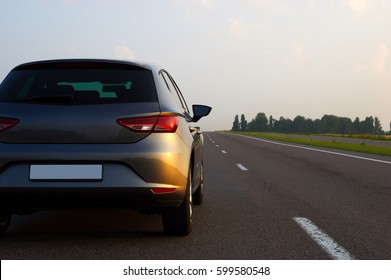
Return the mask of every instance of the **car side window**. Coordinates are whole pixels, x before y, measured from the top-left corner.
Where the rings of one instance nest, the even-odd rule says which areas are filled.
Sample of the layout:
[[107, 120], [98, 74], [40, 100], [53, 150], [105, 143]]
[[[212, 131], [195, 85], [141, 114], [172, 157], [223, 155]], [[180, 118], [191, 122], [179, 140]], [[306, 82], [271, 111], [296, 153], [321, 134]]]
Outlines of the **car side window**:
[[160, 72], [164, 80], [167, 87], [172, 94], [173, 94], [174, 98], [179, 106], [185, 110], [185, 112], [189, 114], [189, 111], [186, 103], [178, 87], [175, 82], [169, 74], [165, 71], [162, 71]]

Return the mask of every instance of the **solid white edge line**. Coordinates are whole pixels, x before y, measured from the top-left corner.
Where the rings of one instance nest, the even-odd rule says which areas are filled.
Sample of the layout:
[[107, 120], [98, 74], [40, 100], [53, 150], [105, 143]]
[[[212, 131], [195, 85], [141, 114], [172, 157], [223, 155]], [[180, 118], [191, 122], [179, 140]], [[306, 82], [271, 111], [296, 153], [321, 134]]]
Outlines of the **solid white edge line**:
[[294, 217], [293, 219], [312, 239], [329, 255], [336, 260], [353, 260], [355, 259], [346, 249], [339, 245], [329, 236], [319, 228], [310, 220], [304, 217]]
[[239, 163], [235, 165], [239, 166], [237, 167], [239, 168], [243, 171], [248, 171], [248, 169], [244, 166], [241, 164]]
[[391, 164], [391, 161], [386, 161], [363, 157], [352, 155], [335, 152], [306, 147], [288, 144], [277, 142], [267, 140], [259, 138], [242, 135], [235, 134], [231, 134], [233, 135], [240, 136], [246, 138], [264, 142], [272, 144], [290, 147], [296, 148], [313, 151], [330, 154], [348, 157], [358, 159], [370, 161], [387, 164]]

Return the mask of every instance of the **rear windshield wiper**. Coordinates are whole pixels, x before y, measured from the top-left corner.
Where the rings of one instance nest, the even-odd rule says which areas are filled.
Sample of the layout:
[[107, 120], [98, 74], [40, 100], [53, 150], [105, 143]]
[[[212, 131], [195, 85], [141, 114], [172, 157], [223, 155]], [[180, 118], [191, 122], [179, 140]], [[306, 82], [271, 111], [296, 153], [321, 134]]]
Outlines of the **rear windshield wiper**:
[[24, 98], [17, 99], [14, 101], [19, 102], [28, 102], [47, 103], [72, 103], [74, 99], [74, 96], [72, 95], [44, 95], [40, 96], [36, 96]]

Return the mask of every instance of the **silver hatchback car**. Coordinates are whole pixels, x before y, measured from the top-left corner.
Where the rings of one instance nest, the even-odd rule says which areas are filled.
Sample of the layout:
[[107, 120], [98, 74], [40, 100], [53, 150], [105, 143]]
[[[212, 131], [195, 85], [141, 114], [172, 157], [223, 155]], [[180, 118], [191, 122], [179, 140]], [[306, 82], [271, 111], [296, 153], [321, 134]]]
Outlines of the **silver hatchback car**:
[[157, 66], [125, 61], [80, 59], [35, 62], [19, 65], [12, 70], [0, 85], [0, 232], [4, 232], [8, 227], [12, 214], [22, 214], [43, 209], [62, 209], [72, 207], [129, 207], [162, 214], [164, 232], [173, 235], [188, 235], [191, 231], [193, 204], [201, 204], [203, 199], [203, 138], [201, 130], [192, 124], [210, 113], [211, 108], [203, 105], [193, 105], [191, 115], [182, 94], [174, 80], [166, 70]]

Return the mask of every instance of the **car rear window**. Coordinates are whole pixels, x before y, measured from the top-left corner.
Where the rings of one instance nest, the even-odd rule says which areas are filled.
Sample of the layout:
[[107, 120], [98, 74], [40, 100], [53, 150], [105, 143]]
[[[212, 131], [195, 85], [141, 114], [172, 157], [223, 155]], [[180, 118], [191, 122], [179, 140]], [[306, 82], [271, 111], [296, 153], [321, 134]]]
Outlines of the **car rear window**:
[[21, 102], [44, 103], [64, 103], [78, 105], [90, 104], [123, 103], [148, 102], [157, 102], [157, 97], [156, 90], [151, 71], [143, 68], [138, 69], [90, 68], [83, 67], [49, 68], [38, 67], [40, 68], [15, 69], [7, 76], [0, 86], [0, 102]]

